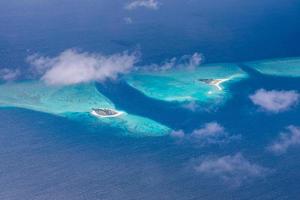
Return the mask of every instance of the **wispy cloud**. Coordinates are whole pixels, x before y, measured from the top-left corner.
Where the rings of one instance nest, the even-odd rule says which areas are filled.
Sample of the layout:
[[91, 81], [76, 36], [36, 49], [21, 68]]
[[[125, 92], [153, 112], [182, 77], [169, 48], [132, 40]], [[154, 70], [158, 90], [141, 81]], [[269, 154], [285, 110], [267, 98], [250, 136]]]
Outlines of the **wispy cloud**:
[[143, 67], [147, 70], [152, 71], [167, 71], [173, 69], [180, 69], [193, 70], [201, 64], [203, 60], [203, 55], [197, 52], [193, 53], [195, 54], [189, 55], [185, 55], [178, 58], [174, 57], [166, 60], [160, 64], [153, 64]]
[[160, 4], [157, 0], [135, 0], [129, 3], [125, 6], [125, 9], [130, 10], [136, 9], [140, 7], [149, 8], [147, 9], [157, 10], [159, 8]]
[[290, 147], [300, 145], [300, 128], [292, 125], [291, 125], [287, 127], [285, 132], [280, 133], [279, 138], [272, 143], [267, 149], [276, 154], [280, 154], [285, 153], [288, 149]]
[[216, 122], [211, 122], [204, 124], [201, 128], [193, 130], [192, 132], [188, 134], [183, 131], [184, 130], [179, 130], [171, 132], [170, 136], [176, 138], [185, 139], [193, 143], [195, 143], [202, 146], [202, 145], [217, 144], [221, 144], [228, 143], [234, 140], [240, 139], [240, 135], [231, 135], [227, 132], [225, 130], [223, 126]]
[[219, 123], [215, 122], [209, 122], [211, 123], [206, 123], [202, 128], [194, 130], [192, 134], [192, 136], [199, 138], [203, 138], [208, 137], [219, 135], [224, 133], [224, 129]]
[[107, 56], [100, 54], [82, 52], [72, 49], [70, 49], [63, 52], [56, 57], [51, 58], [35, 55], [28, 57], [28, 61], [33, 67], [37, 73], [41, 74], [41, 79], [48, 84], [55, 85], [67, 85], [90, 82], [91, 81], [104, 81], [108, 79], [115, 79], [121, 74], [128, 73], [134, 66], [138, 59], [137, 55], [135, 53], [129, 54], [126, 52]]
[[182, 130], [176, 130], [178, 131], [173, 131], [170, 133], [171, 137], [178, 138], [184, 138], [185, 136], [185, 132]]
[[15, 69], [3, 68], [4, 69], [0, 69], [0, 80], [5, 81], [12, 81], [18, 78], [20, 74], [20, 70], [19, 69]]
[[218, 177], [227, 183], [231, 184], [233, 186], [238, 186], [245, 182], [249, 181], [251, 179], [261, 177], [265, 175], [268, 170], [267, 169], [256, 164], [252, 163], [245, 158], [241, 153], [238, 153], [234, 155], [229, 155], [221, 157], [208, 157], [201, 159], [199, 163], [195, 164], [194, 169], [198, 172], [205, 175]]
[[199, 53], [195, 52], [197, 53], [195, 53], [191, 56], [187, 56], [186, 58], [184, 57], [181, 59], [187, 59], [188, 61], [188, 63], [187, 68], [190, 69], [195, 69], [195, 67], [196, 67], [201, 64], [201, 63], [203, 60], [203, 55]]
[[231, 142], [233, 140], [240, 139], [240, 135], [231, 135], [226, 131], [225, 130], [223, 126], [216, 122], [211, 122], [204, 124], [204, 126], [202, 128], [194, 130], [191, 134], [191, 138], [195, 141], [202, 144], [222, 144]]
[[285, 111], [289, 109], [298, 103], [300, 95], [296, 91], [290, 90], [292, 91], [279, 91], [275, 90], [267, 91], [263, 89], [259, 89], [252, 95], [250, 95], [250, 98], [254, 104], [259, 106], [263, 109], [270, 112], [277, 113]]

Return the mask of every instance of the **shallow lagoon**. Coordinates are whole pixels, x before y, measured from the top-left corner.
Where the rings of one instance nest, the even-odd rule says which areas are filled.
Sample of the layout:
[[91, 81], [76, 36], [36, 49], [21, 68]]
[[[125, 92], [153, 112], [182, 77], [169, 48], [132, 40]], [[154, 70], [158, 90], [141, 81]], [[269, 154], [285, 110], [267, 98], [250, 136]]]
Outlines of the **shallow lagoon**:
[[127, 113], [123, 113], [121, 116], [114, 118], [99, 118], [95, 117], [90, 114], [92, 108], [106, 108], [115, 109], [114, 104], [107, 98], [97, 91], [95, 84], [83, 84], [72, 86], [61, 87], [55, 86], [48, 86], [39, 81], [29, 81], [25, 82], [8, 83], [0, 85], [1, 94], [0, 95], [0, 106], [7, 107], [16, 107], [29, 109], [65, 117], [78, 121], [95, 124], [99, 126], [109, 126], [123, 130], [123, 133], [127, 135], [140, 136], [146, 135], [157, 136], [163, 135], [169, 132], [168, 128], [152, 120]]
[[[299, 126], [299, 105], [295, 110], [278, 115], [272, 115], [261, 112], [249, 101], [248, 95], [263, 87], [269, 90], [299, 90], [299, 78], [280, 77], [251, 74], [250, 78], [243, 79], [234, 84], [227, 82], [223, 87], [231, 97], [211, 112], [190, 112], [171, 101], [159, 101], [142, 95], [128, 95], [129, 91], [118, 90], [110, 95], [101, 92], [116, 108], [138, 116], [155, 121], [175, 129], [183, 129], [188, 132], [201, 127], [205, 122], [216, 121], [222, 125], [230, 135], [242, 135], [241, 140], [228, 144], [204, 147], [184, 140], [182, 142], [170, 137], [124, 137], [122, 131], [113, 128], [101, 129], [97, 118], [90, 118], [89, 114], [71, 113], [72, 116], [62, 117], [56, 115], [15, 108], [0, 109], [0, 172], [0, 198], [14, 200], [24, 199], [39, 200], [44, 199], [103, 200], [172, 200], [176, 199], [185, 200], [203, 199], [208, 200], [250, 200], [266, 200], [299, 199], [300, 162], [298, 146], [281, 156], [274, 156], [264, 150], [266, 146], [275, 139], [285, 126], [292, 124]], [[51, 57], [69, 48], [79, 48], [86, 52], [98, 52], [110, 55], [114, 53], [141, 48], [143, 64], [160, 63], [168, 59], [198, 52], [203, 54], [207, 63], [226, 62], [239, 62], [296, 56], [300, 55], [299, 0], [248, 0], [244, 1], [230, 0], [219, 1], [215, 0], [159, 0], [162, 4], [158, 10], [141, 9], [133, 11], [124, 11], [124, 3], [132, 1], [84, 0], [72, 1], [68, 0], [22, 1], [18, 0], [0, 1], [0, 68], [27, 68], [25, 60], [27, 56], [37, 53]], [[244, 157], [252, 163], [271, 169], [274, 173], [261, 179], [253, 180], [244, 184], [238, 188], [230, 188], [230, 184], [225, 184], [216, 177], [204, 176], [194, 171], [190, 165], [192, 160], [209, 156], [218, 157], [226, 155], [233, 155], [238, 152], [243, 153]], [[131, 17], [133, 24], [127, 24], [123, 21], [124, 17]], [[81, 121], [68, 120], [73, 117]]]
[[[134, 99], [133, 107], [148, 107], [147, 112], [138, 116], [161, 122], [150, 115], [152, 111], [165, 118], [172, 119], [173, 126], [185, 124], [185, 132], [189, 128], [199, 128], [204, 123], [214, 120], [223, 125], [230, 135], [234, 136], [240, 134], [242, 138], [227, 143], [203, 146], [190, 140], [175, 139], [170, 137], [125, 137], [121, 135], [115, 137], [115, 133], [124, 134], [111, 128], [105, 129], [98, 129], [97, 118], [90, 119], [86, 113], [73, 113], [66, 118], [48, 114], [12, 108], [1, 110], [0, 143], [3, 161], [0, 166], [6, 173], [0, 181], [2, 187], [1, 196], [16, 199], [21, 196], [25, 196], [31, 199], [43, 199], [54, 198], [63, 199], [68, 196], [74, 199], [156, 199], [175, 199], [180, 195], [181, 199], [187, 200], [200, 198], [211, 199], [248, 199], [255, 196], [259, 199], [297, 199], [299, 183], [299, 148], [290, 149], [287, 154], [280, 156], [275, 156], [266, 151], [266, 147], [278, 136], [279, 131], [283, 130], [286, 125], [293, 124], [298, 125], [299, 107], [294, 110], [278, 115], [272, 115], [261, 112], [249, 101], [248, 95], [252, 93], [263, 86], [268, 89], [299, 90], [298, 79], [254, 74], [230, 86], [230, 93], [232, 97], [215, 112], [192, 112], [187, 115], [178, 115], [179, 112], [166, 112], [170, 110], [157, 109], [154, 100], [142, 105], [138, 105], [142, 97]], [[238, 187], [232, 187], [230, 182], [225, 182], [216, 177], [195, 172], [193, 168], [193, 161], [203, 158], [228, 155], [234, 155], [240, 151], [250, 162], [266, 168], [270, 173], [256, 179], [250, 179]], [[119, 96], [115, 95], [121, 102], [130, 101], [130, 95], [121, 88]], [[112, 102], [119, 109], [120, 103], [105, 93], [99, 93], [110, 99], [107, 106]], [[165, 107], [173, 103], [165, 102], [160, 106]], [[82, 121], [69, 120], [73, 117]], [[130, 114], [129, 109], [123, 109]], [[19, 126], [14, 126], [17, 121]], [[138, 123], [132, 123], [133, 127]], [[177, 107], [174, 111], [181, 109]]]
[[[131, 101], [130, 98], [136, 98], [135, 96], [131, 96], [130, 93], [140, 92], [150, 98], [143, 103], [155, 105], [151, 99], [160, 101], [164, 104], [159, 103], [157, 113], [165, 118], [172, 112], [176, 115], [191, 115], [186, 112], [182, 111], [177, 112], [176, 107], [181, 107], [184, 109], [194, 111], [195, 105], [201, 107], [203, 112], [207, 107], [220, 109], [232, 95], [234, 85], [239, 85], [240, 81], [245, 80], [249, 78], [248, 71], [243, 71], [237, 64], [229, 63], [218, 63], [198, 66], [195, 70], [174, 69], [167, 71], [145, 71], [134, 72], [122, 78], [128, 85], [124, 87], [117, 86], [115, 93], [103, 91], [94, 83], [60, 87], [46, 85], [39, 81], [29, 81], [1, 84], [0, 87], [0, 106], [5, 107], [18, 107], [61, 116], [78, 121], [94, 128], [105, 126], [119, 128], [124, 135], [141, 136], [159, 136], [166, 135], [175, 127], [170, 127], [171, 124], [156, 115], [151, 115], [145, 114], [145, 110], [136, 110], [132, 104], [124, 107], [122, 101]], [[298, 67], [298, 58], [283, 59], [259, 61], [245, 63], [245, 66], [264, 74], [296, 77], [300, 67]], [[92, 108], [104, 108], [117, 109], [115, 103], [126, 111], [121, 116], [110, 118], [98, 118], [90, 114]], [[219, 89], [216, 85], [207, 84], [198, 79], [204, 79], [227, 80], [221, 84]], [[116, 97], [120, 95], [121, 90], [126, 93], [127, 98]], [[171, 109], [161, 110], [159, 108], [171, 106]], [[179, 121], [183, 117], [177, 116]], [[168, 102], [176, 104], [167, 105]], [[136, 97], [142, 99], [141, 95]]]
[[[175, 69], [161, 72], [138, 72], [128, 75], [125, 79], [128, 84], [152, 98], [167, 101], [188, 102], [207, 103], [211, 104], [215, 102], [217, 103], [231, 96], [228, 86], [242, 79], [248, 77], [246, 73], [240, 69], [237, 65], [228, 63], [223, 63], [221, 64], [214, 64], [199, 66], [196, 69], [192, 70]], [[213, 85], [207, 84], [198, 79], [229, 79], [222, 83], [219, 88]]]
[[281, 58], [276, 59], [262, 60], [245, 63], [246, 65], [251, 67], [261, 73], [268, 75], [282, 76], [293, 77], [300, 77], [300, 59], [299, 57], [296, 57], [292, 58]]

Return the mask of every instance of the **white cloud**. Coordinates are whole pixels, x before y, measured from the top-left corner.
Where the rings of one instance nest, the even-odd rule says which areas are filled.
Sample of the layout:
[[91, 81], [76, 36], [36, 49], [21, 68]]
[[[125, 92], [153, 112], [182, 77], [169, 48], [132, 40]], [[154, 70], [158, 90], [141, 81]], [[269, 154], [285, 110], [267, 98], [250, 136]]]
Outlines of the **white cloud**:
[[125, 7], [127, 10], [131, 10], [136, 9], [140, 7], [149, 8], [147, 9], [157, 10], [159, 8], [160, 4], [157, 0], [137, 0], [133, 1], [127, 4]]
[[175, 58], [172, 58], [168, 60], [167, 60], [161, 65], [154, 64], [153, 67], [153, 69], [162, 71], [166, 71], [171, 69], [175, 67], [176, 66], [177, 58], [173, 57]]
[[191, 135], [190, 139], [194, 142], [204, 145], [211, 144], [223, 144], [228, 143], [234, 140], [238, 140], [242, 137], [239, 135], [231, 135], [227, 132], [225, 130], [223, 126], [216, 122], [211, 122], [204, 124], [204, 126], [202, 128], [194, 130], [191, 134]]
[[286, 128], [287, 130], [286, 132], [282, 132], [277, 140], [272, 143], [268, 148], [268, 150], [272, 151], [273, 153], [280, 154], [285, 153], [289, 147], [293, 146], [300, 145], [300, 128], [292, 125], [291, 125]]
[[193, 138], [194, 137], [201, 138], [209, 137], [214, 136], [212, 137], [222, 134], [224, 134], [224, 129], [221, 125], [216, 122], [209, 122], [211, 123], [207, 123], [202, 127], [204, 128], [194, 130], [192, 133]]
[[129, 54], [125, 52], [120, 54], [116, 54], [108, 56], [106, 56], [99, 54], [94, 54], [82, 52], [79, 52], [73, 49], [70, 49], [63, 52], [56, 57], [52, 58], [35, 55], [31, 56], [27, 59], [29, 63], [33, 66], [37, 73], [41, 74], [41, 79], [48, 84], [55, 85], [67, 85], [90, 82], [91, 81], [104, 81], [108, 79], [113, 79], [117, 78], [121, 74], [128, 73], [132, 69], [134, 65], [137, 61], [137, 54]]
[[211, 176], [215, 176], [222, 179], [222, 180], [234, 185], [234, 186], [238, 186], [252, 178], [260, 177], [265, 175], [265, 173], [269, 170], [256, 164], [252, 163], [246, 159], [244, 157], [241, 153], [238, 153], [234, 155], [229, 155], [221, 157], [209, 157], [202, 159], [199, 163], [194, 166], [194, 169], [198, 172], [205, 175]]
[[236, 140], [240, 139], [241, 135], [231, 135], [226, 132], [223, 126], [216, 122], [211, 122], [204, 124], [202, 128], [194, 130], [190, 134], [186, 134], [183, 130], [172, 131], [170, 135], [175, 138], [185, 138], [189, 141], [198, 145], [220, 144], [223, 144], [231, 142], [232, 140]]
[[31, 64], [31, 72], [35, 75], [42, 75], [48, 70], [54, 66], [57, 61], [57, 59], [52, 58], [48, 57], [40, 56], [38, 54], [34, 54], [27, 57], [26, 61]]
[[168, 59], [162, 63], [160, 64], [153, 64], [146, 66], [144, 66], [145, 69], [151, 71], [165, 71], [173, 69], [180, 69], [193, 70], [201, 64], [203, 60], [203, 55], [197, 52], [193, 53], [195, 54], [189, 55], [185, 55], [179, 58], [174, 57], [170, 59]]
[[255, 92], [255, 94], [251, 95], [250, 98], [254, 104], [259, 106], [265, 110], [267, 111], [276, 113], [285, 111], [289, 109], [298, 103], [300, 95], [296, 91], [290, 90], [292, 91], [277, 91], [275, 90], [267, 91], [263, 89], [260, 89]]
[[199, 65], [200, 65], [203, 59], [203, 56], [199, 53], [194, 53], [191, 57], [189, 56], [186, 58], [188, 59], [188, 63], [187, 68], [192, 70]]
[[20, 74], [20, 70], [19, 69], [15, 69], [3, 68], [4, 69], [0, 69], [0, 80], [5, 81], [11, 81], [17, 79]]
[[185, 134], [186, 133], [182, 130], [177, 130], [179, 131], [173, 131], [169, 134], [173, 137], [176, 138], [184, 138]]

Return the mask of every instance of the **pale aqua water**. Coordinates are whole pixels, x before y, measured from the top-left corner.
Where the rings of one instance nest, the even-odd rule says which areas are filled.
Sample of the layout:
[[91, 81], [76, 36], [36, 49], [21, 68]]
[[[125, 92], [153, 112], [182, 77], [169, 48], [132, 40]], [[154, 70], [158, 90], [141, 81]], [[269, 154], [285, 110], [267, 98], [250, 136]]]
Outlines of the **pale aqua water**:
[[95, 83], [85, 84], [81, 84], [73, 86], [49, 86], [40, 81], [27, 81], [25, 82], [21, 82], [9, 83], [0, 85], [1, 94], [0, 97], [0, 106], [5, 107], [18, 107], [65, 117], [73, 119], [79, 122], [83, 122], [82, 117], [98, 126], [107, 126], [122, 129], [126, 136], [127, 135], [145, 136], [146, 135], [159, 136], [168, 134], [171, 130], [167, 127], [156, 122], [150, 119], [144, 118], [139, 116], [135, 116], [125, 112], [120, 116], [116, 118], [99, 118], [92, 115], [91, 112], [93, 108], [103, 108], [116, 109], [113, 103], [107, 98], [97, 91]]
[[264, 74], [271, 75], [282, 76], [295, 77], [299, 77], [300, 75], [300, 58], [296, 57], [297, 58], [281, 58], [269, 60], [265, 60], [247, 63], [247, 65], [252, 67], [260, 72]]
[[[132, 73], [125, 78], [126, 82], [133, 87], [141, 91], [150, 97], [161, 100], [170, 101], [195, 102], [212, 104], [214, 101], [219, 102], [226, 99], [230, 94], [227, 88], [228, 84], [235, 82], [247, 77], [247, 74], [245, 73], [234, 64], [224, 63], [226, 64], [213, 64], [205, 66], [205, 65], [198, 66], [195, 70], [186, 70], [178, 69], [161, 72], [142, 72]], [[199, 79], [229, 79], [225, 83], [220, 84], [220, 88], [199, 81]]]
[[[52, 57], [69, 48], [78, 48], [85, 52], [93, 52], [107, 54], [138, 50], [142, 54], [138, 66], [161, 63], [168, 59], [198, 52], [204, 55], [204, 73], [175, 72], [162, 74], [130, 74], [119, 82], [71, 87], [67, 88], [50, 88], [34, 84], [16, 83], [0, 86], [0, 104], [13, 107], [0, 107], [0, 199], [26, 199], [39, 200], [43, 199], [102, 200], [178, 199], [182, 200], [249, 199], [299, 199], [300, 173], [299, 146], [295, 145], [281, 155], [270, 153], [267, 148], [288, 125], [299, 126], [299, 104], [285, 112], [275, 114], [263, 112], [249, 100], [249, 96], [259, 89], [300, 91], [297, 60], [300, 54], [299, 43], [300, 2], [296, 0], [265, 0], [241, 1], [233, 0], [215, 1], [201, 0], [197, 1], [161, 0], [162, 5], [158, 10], [140, 9], [132, 11], [124, 10], [125, 1], [88, 0], [59, 0], [46, 1], [26, 0], [0, 1], [0, 68], [20, 68], [24, 77], [29, 68], [26, 57], [35, 53]], [[217, 174], [213, 172], [204, 173], [199, 170], [199, 163], [204, 160], [225, 157], [234, 160], [235, 172]], [[219, 122], [227, 133], [210, 141], [192, 140], [191, 131], [201, 128], [208, 122]], [[107, 123], [91, 116], [88, 112], [92, 106], [106, 106], [127, 112], [121, 119], [110, 119]], [[223, 90], [191, 81], [201, 76], [222, 78], [238, 73], [240, 77], [222, 84]], [[165, 130], [181, 130], [187, 132], [184, 139], [170, 137]], [[191, 96], [200, 109], [193, 110], [186, 106], [191, 100], [185, 96]], [[228, 63], [212, 71], [206, 67], [210, 63]], [[125, 16], [133, 19], [132, 25], [124, 22]], [[177, 89], [167, 87], [168, 84], [176, 85]], [[253, 68], [247, 61], [255, 62]], [[211, 97], [206, 94], [210, 91], [214, 92]]]

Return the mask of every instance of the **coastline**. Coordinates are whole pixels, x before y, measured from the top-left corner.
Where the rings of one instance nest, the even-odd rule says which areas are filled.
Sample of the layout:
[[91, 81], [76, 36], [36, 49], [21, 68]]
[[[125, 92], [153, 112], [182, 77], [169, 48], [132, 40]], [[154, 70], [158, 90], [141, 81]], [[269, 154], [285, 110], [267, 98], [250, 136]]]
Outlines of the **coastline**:
[[223, 89], [221, 86], [221, 84], [225, 82], [230, 80], [230, 78], [225, 78], [227, 79], [216, 79], [212, 81], [209, 85], [215, 86], [219, 91], [222, 91]]
[[110, 115], [105, 116], [97, 114], [95, 111], [91, 111], [90, 114], [97, 117], [102, 118], [112, 118], [120, 116], [123, 114], [125, 113], [121, 111], [116, 111], [116, 114]]

